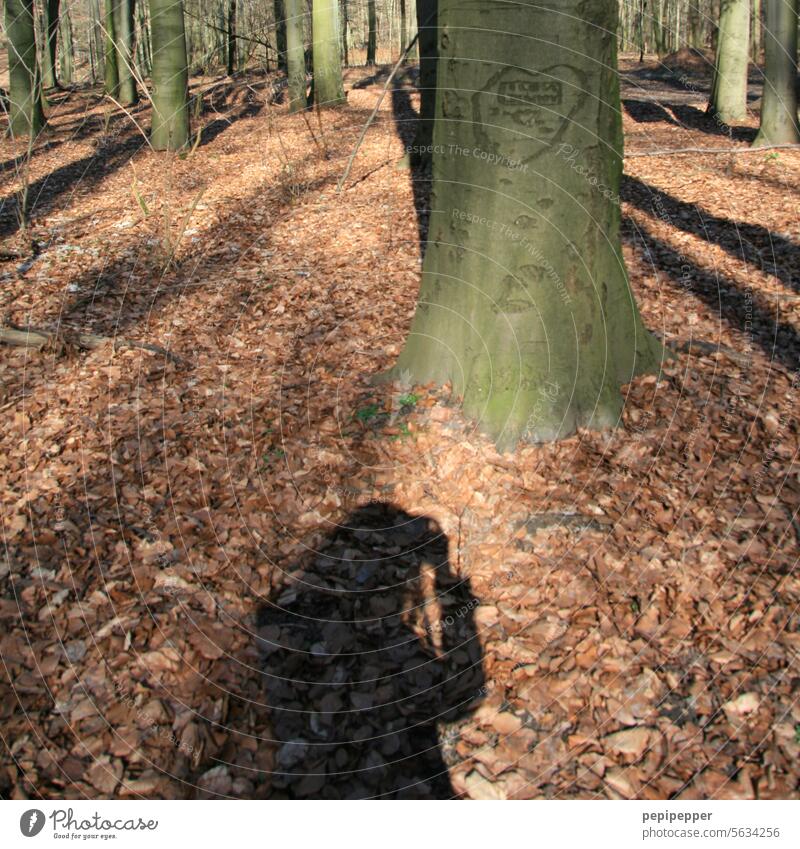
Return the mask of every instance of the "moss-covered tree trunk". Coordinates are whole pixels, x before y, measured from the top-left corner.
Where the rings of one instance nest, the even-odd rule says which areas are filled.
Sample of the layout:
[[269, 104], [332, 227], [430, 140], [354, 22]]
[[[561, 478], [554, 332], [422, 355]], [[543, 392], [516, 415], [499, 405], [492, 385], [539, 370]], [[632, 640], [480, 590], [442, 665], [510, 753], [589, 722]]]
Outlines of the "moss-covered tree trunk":
[[303, 0], [285, 0], [286, 24], [286, 50], [288, 85], [289, 111], [293, 113], [306, 109], [306, 80], [304, 50], [303, 17], [305, 12]]
[[798, 40], [797, 33], [798, 15], [798, 0], [766, 0], [765, 14], [765, 55], [766, 71], [762, 99], [760, 129], [753, 146], [800, 143], [800, 130], [798, 126], [796, 85]]
[[622, 406], [620, 387], [641, 372], [657, 369], [663, 352], [660, 343], [644, 328], [629, 286], [620, 247], [618, 193], [622, 165], [620, 105], [616, 66], [617, 0], [565, 0], [557, 8], [523, 0], [512, 4], [496, 0], [440, 0], [438, 90], [434, 136], [432, 213], [418, 306], [408, 340], [396, 365], [384, 378], [450, 384], [467, 414], [502, 447], [511, 447], [521, 438], [540, 442], [566, 436], [578, 428], [616, 425]]
[[59, 58], [59, 71], [62, 82], [67, 85], [72, 85], [74, 74], [74, 45], [71, 14], [67, 6], [63, 11], [59, 19], [59, 26], [60, 32], [58, 56]]
[[376, 61], [377, 37], [377, 20], [375, 0], [368, 0], [367, 6], [368, 20], [368, 32], [367, 49], [366, 64], [370, 66], [374, 65]]
[[115, 98], [119, 97], [119, 73], [116, 46], [116, 39], [113, 10], [114, 6], [114, 0], [104, 0], [105, 51], [104, 56], [104, 89], [107, 94]]
[[430, 147], [432, 142], [436, 103], [437, 63], [438, 47], [437, 11], [440, 0], [416, 0], [418, 28], [419, 72], [420, 109], [411, 160], [413, 165], [420, 166], [427, 164], [431, 158]]
[[8, 55], [9, 87], [9, 132], [14, 137], [37, 135], [44, 125], [44, 116], [41, 103], [41, 80], [37, 61], [33, 11], [33, 0], [5, 0], [5, 23]]
[[749, 52], [750, 0], [721, 0], [714, 77], [708, 111], [716, 115], [719, 120], [727, 124], [737, 123], [747, 117], [747, 79]]
[[157, 150], [177, 150], [185, 146], [189, 138], [188, 69], [183, 7], [182, 0], [150, 0], [150, 12], [152, 36], [152, 97], [153, 111], [151, 135], [152, 146]]
[[338, 7], [337, 0], [313, 0], [312, 12], [314, 96], [315, 102], [321, 106], [335, 105], [345, 100], [343, 86], [338, 27], [337, 23]]
[[44, 42], [42, 53], [42, 76], [44, 88], [56, 88], [58, 84], [56, 69], [57, 47], [57, 37], [59, 26], [59, 18], [60, 0], [45, 0], [42, 5], [43, 18]]
[[113, 9], [114, 37], [116, 49], [119, 101], [124, 105], [135, 105], [138, 101], [138, 91], [134, 74], [134, 0], [112, 0]]

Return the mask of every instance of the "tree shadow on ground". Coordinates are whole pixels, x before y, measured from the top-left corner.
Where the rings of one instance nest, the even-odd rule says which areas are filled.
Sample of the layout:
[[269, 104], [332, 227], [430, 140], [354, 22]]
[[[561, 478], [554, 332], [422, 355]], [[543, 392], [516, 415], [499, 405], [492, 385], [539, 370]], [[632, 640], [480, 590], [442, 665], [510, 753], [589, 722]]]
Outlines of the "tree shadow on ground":
[[621, 198], [647, 214], [665, 221], [671, 226], [718, 246], [737, 259], [750, 263], [759, 269], [778, 278], [786, 287], [800, 293], [800, 280], [794, 270], [800, 265], [800, 247], [789, 239], [760, 225], [735, 221], [713, 215], [694, 204], [685, 202], [632, 176], [624, 176], [621, 188]]
[[[409, 170], [420, 245], [421, 257], [425, 255], [430, 215], [430, 199], [432, 184], [430, 164], [414, 164], [408, 155], [407, 166]], [[396, 132], [403, 144], [405, 150], [409, 153], [414, 143], [419, 119], [419, 115], [412, 104], [409, 90], [400, 79], [391, 90], [392, 110]]]
[[752, 143], [758, 133], [757, 129], [743, 126], [732, 127], [719, 121], [711, 114], [693, 105], [677, 103], [665, 103], [664, 106], [670, 110], [681, 124], [688, 129], [700, 131], [709, 134], [728, 138], [734, 141]]
[[638, 123], [659, 123], [663, 122], [675, 125], [677, 123], [661, 104], [655, 101], [624, 98], [622, 101], [622, 105], [629, 116]]
[[449, 798], [453, 795], [436, 725], [468, 718], [483, 696], [482, 654], [471, 612], [477, 604], [467, 579], [458, 580], [448, 562], [448, 539], [434, 519], [409, 514], [389, 503], [372, 503], [358, 509], [343, 521], [301, 568], [295, 570], [275, 600], [262, 607], [258, 615], [260, 649], [264, 656], [265, 693], [276, 750], [271, 796], [291, 798]]
[[654, 268], [674, 286], [686, 294], [696, 296], [724, 319], [733, 331], [744, 337], [747, 350], [754, 343], [760, 346], [769, 360], [781, 362], [787, 369], [796, 370], [800, 367], [800, 333], [790, 324], [781, 320], [777, 309], [757, 291], [742, 288], [737, 282], [717, 273], [702, 268], [693, 263], [676, 248], [653, 235], [630, 217], [623, 216], [623, 236], [642, 257], [643, 261]]

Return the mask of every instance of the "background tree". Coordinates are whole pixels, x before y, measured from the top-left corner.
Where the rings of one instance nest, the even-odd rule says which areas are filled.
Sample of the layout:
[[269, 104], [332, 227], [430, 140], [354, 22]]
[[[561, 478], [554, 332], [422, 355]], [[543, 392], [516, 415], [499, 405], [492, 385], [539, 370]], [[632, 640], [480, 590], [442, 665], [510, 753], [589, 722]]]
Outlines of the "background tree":
[[641, 372], [658, 369], [662, 345], [644, 328], [629, 287], [621, 251], [617, 194], [622, 169], [620, 104], [614, 38], [618, 12], [617, 0], [566, 0], [556, 9], [528, 0], [512, 4], [496, 0], [465, 6], [461, 0], [441, 0], [437, 103], [434, 136], [432, 213], [418, 304], [408, 340], [394, 369], [384, 377], [451, 385], [466, 412], [503, 447], [513, 446], [520, 436], [537, 442], [564, 436], [581, 427], [616, 425], [623, 404], [619, 387]]
[[314, 94], [315, 102], [320, 105], [334, 105], [345, 101], [343, 85], [338, 26], [338, 3], [334, 0], [313, 0], [312, 14]]
[[9, 75], [9, 132], [15, 137], [38, 134], [44, 125], [44, 116], [41, 103], [41, 80], [37, 61], [33, 11], [33, 0], [6, 0], [5, 19]]
[[796, 80], [797, 76], [798, 24], [798, 0], [766, 0], [765, 37], [765, 76], [762, 98], [760, 128], [753, 146], [762, 146], [770, 144], [791, 144], [800, 143], [800, 130], [798, 126]]
[[42, 75], [44, 88], [56, 88], [58, 84], [56, 69], [57, 47], [57, 38], [59, 26], [59, 14], [60, 0], [43, 0], [42, 9], [44, 44], [42, 51]]
[[119, 97], [119, 78], [113, 8], [114, 8], [114, 0], [105, 0], [104, 7], [105, 49], [104, 74], [104, 89], [107, 94], [115, 98]]
[[134, 74], [134, 0], [112, 0], [114, 31], [114, 42], [116, 50], [119, 100], [124, 105], [135, 105], [138, 101], [138, 91]]
[[749, 53], [750, 0], [721, 0], [714, 78], [708, 110], [713, 113], [722, 121], [728, 124], [739, 122], [747, 117], [747, 80]]
[[285, 0], [286, 20], [286, 50], [288, 85], [289, 111], [293, 113], [306, 108], [306, 79], [304, 49], [304, 5], [303, 0]]
[[422, 166], [430, 162], [431, 156], [428, 150], [432, 143], [436, 101], [437, 71], [437, 42], [438, 38], [437, 15], [439, 0], [416, 0], [418, 26], [419, 72], [420, 108], [411, 161], [415, 166]]
[[227, 28], [227, 73], [229, 77], [235, 72], [237, 63], [236, 61], [237, 51], [236, 38], [237, 16], [237, 9], [236, 0], [229, 0], [228, 5]]
[[277, 66], [279, 70], [287, 70], [287, 59], [286, 55], [287, 47], [286, 14], [286, 5], [285, 0], [275, 0], [274, 5], [275, 29], [277, 60]]
[[177, 150], [185, 146], [189, 138], [188, 69], [182, 0], [150, 0], [150, 11], [152, 34], [152, 98], [153, 110], [151, 136], [151, 144], [157, 150]]
[[377, 17], [375, 0], [367, 0], [368, 34], [366, 64], [370, 66], [375, 64], [376, 60], [377, 44]]

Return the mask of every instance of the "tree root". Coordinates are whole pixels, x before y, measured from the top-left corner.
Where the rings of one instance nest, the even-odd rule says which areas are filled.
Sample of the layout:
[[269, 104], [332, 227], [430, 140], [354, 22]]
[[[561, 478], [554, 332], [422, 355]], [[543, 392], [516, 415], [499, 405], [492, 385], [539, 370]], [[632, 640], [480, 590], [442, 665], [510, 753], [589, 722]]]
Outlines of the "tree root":
[[60, 343], [66, 346], [73, 345], [78, 348], [85, 349], [95, 349], [108, 343], [112, 344], [115, 351], [124, 348], [139, 349], [161, 354], [166, 359], [176, 364], [180, 364], [184, 361], [179, 357], [161, 346], [129, 339], [103, 336], [91, 334], [54, 333], [43, 329], [30, 327], [19, 327], [12, 325], [0, 325], [0, 342], [13, 346], [40, 349]]

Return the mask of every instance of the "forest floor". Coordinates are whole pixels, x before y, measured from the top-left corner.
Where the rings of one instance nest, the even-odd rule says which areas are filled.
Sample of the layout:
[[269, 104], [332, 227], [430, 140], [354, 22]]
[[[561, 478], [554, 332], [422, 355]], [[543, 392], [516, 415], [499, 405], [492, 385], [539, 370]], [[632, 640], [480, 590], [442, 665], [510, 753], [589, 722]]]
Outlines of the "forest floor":
[[[59, 331], [43, 350], [0, 345], [3, 549], [0, 558], [0, 734], [0, 796], [19, 798], [379, 795], [389, 773], [421, 797], [447, 791], [472, 798], [796, 798], [800, 793], [800, 625], [798, 432], [800, 340], [800, 151], [745, 152], [757, 119], [728, 131], [703, 114], [707, 79], [690, 70], [685, 77], [622, 61], [626, 159], [622, 201], [626, 262], [646, 324], [678, 352], [659, 373], [627, 385], [621, 427], [500, 454], [429, 387], [375, 388], [369, 378], [392, 363], [408, 330], [418, 288], [426, 183], [398, 165], [417, 99], [406, 77], [385, 100], [341, 194], [336, 185], [387, 73], [349, 70], [346, 108], [288, 117], [276, 78], [192, 81], [204, 90], [203, 133], [188, 155], [153, 154], [136, 128], [149, 123], [146, 103], [127, 116], [106, 109], [93, 91], [62, 93], [28, 165], [24, 144], [0, 143], [0, 234], [4, 237], [0, 300], [4, 325]], [[380, 560], [438, 529], [446, 533], [449, 587], [438, 607], [454, 631], [408, 624], [440, 663], [434, 672], [390, 654], [358, 673], [385, 682], [398, 662], [418, 693], [449, 677], [471, 681], [472, 693], [419, 721], [446, 773], [419, 775], [410, 742], [373, 707], [392, 690], [373, 685], [327, 701], [291, 666], [265, 684], [264, 668], [277, 642], [308, 639], [311, 657], [348, 676], [375, 631], [343, 627], [329, 600], [351, 582], [372, 593], [363, 608], [379, 617], [390, 584]], [[400, 531], [349, 534], [336, 528], [375, 500], [402, 519]], [[373, 741], [365, 769], [351, 746], [335, 744], [329, 718], [339, 716], [355, 739]], [[310, 629], [302, 634], [269, 614], [270, 604], [304, 610]], [[690, 147], [721, 148], [731, 153], [641, 157], [636, 153]], [[440, 644], [458, 632], [472, 648], [442, 654]], [[84, 351], [80, 333], [116, 339]], [[21, 186], [27, 185], [28, 227], [20, 228]], [[158, 345], [171, 354], [118, 344], [122, 339]]]

